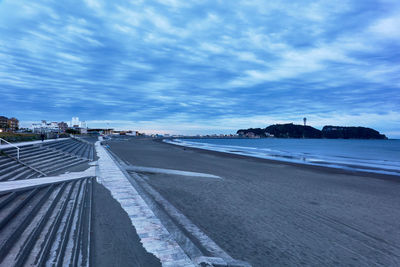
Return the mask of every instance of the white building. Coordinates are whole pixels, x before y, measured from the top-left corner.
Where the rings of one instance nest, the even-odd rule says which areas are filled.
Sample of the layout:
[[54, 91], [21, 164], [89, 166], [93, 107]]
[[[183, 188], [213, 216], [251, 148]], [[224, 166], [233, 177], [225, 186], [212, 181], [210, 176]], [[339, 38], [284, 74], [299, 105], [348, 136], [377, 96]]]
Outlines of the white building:
[[71, 124], [70, 122], [70, 127], [80, 127], [81, 123], [80, 125], [79, 117], [72, 117]]
[[42, 133], [55, 132], [59, 132], [59, 127], [57, 122], [47, 122], [46, 120], [42, 120], [41, 123], [33, 123], [31, 126], [32, 132], [37, 133]]
[[79, 117], [72, 117], [71, 124], [70, 122], [70, 127], [79, 128], [87, 128], [87, 123], [85, 121], [81, 121], [80, 122]]

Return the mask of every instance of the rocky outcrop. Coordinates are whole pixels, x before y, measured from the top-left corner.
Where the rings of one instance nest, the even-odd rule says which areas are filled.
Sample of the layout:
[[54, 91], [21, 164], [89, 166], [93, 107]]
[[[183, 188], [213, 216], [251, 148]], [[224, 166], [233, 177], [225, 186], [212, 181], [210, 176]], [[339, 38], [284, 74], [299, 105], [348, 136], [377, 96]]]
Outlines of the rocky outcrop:
[[265, 129], [257, 128], [251, 128], [247, 129], [241, 129], [237, 131], [237, 135], [238, 134], [242, 136], [252, 136], [267, 137], [266, 132], [265, 134]]
[[386, 136], [373, 129], [364, 127], [355, 127], [333, 126], [324, 126], [322, 131], [319, 130], [310, 126], [296, 125], [292, 123], [287, 124], [279, 124], [271, 125], [265, 128], [257, 128], [241, 129], [237, 131], [237, 134], [247, 137], [269, 137], [271, 136], [279, 138], [316, 138], [339, 139], [387, 139]]
[[291, 123], [287, 124], [278, 124], [269, 126], [265, 128], [265, 132], [266, 132], [278, 138], [321, 138], [322, 134], [321, 131], [310, 126], [296, 125], [292, 124], [294, 123]]
[[354, 127], [332, 126], [324, 126], [322, 130], [322, 134], [323, 138], [334, 139], [387, 139], [387, 137], [383, 134], [381, 134], [377, 131], [373, 129], [364, 127]]

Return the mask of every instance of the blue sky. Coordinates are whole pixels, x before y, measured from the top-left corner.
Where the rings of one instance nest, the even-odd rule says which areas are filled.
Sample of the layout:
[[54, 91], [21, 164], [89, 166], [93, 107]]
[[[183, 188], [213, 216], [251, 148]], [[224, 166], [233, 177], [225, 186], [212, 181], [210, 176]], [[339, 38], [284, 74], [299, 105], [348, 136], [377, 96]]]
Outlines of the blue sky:
[[53, 121], [68, 121], [73, 116], [78, 116], [92, 127], [110, 126], [120, 129], [137, 129], [148, 132], [192, 133], [234, 133], [238, 128], [265, 127], [270, 124], [289, 122], [301, 123], [303, 117], [307, 117], [309, 124], [318, 128], [326, 124], [364, 126], [375, 128], [391, 137], [400, 138], [400, 0], [300, 1], [265, 1], [257, 0], [227, 1], [213, 0], [103, 1], [99, 0], [69, 1], [37, 0], [33, 1], [3, 0], [0, 4], [0, 114], [20, 118], [23, 126], [42, 119]]

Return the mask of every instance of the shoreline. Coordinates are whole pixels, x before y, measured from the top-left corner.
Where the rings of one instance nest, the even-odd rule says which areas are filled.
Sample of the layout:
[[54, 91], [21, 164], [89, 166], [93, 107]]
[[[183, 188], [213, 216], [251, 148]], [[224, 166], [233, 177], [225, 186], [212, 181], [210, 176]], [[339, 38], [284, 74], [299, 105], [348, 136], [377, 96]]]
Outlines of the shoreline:
[[188, 149], [202, 153], [218, 155], [218, 154], [226, 156], [226, 157], [244, 159], [249, 159], [254, 160], [258, 162], [264, 162], [276, 164], [282, 164], [306, 169], [311, 170], [326, 172], [334, 174], [354, 175], [359, 176], [365, 176], [371, 178], [389, 180], [397, 182], [400, 182], [400, 175], [396, 175], [365, 171], [331, 167], [330, 166], [318, 165], [303, 163], [293, 162], [259, 157], [248, 155], [238, 154], [226, 152], [207, 149], [196, 147], [192, 147], [165, 142], [165, 138], [161, 139], [154, 139], [153, 141], [177, 147]]
[[393, 266], [400, 261], [400, 247], [396, 246], [400, 240], [400, 213], [398, 209], [400, 184], [398, 177], [345, 171], [337, 169], [282, 162], [207, 150], [173, 145], [149, 138], [136, 138], [121, 140], [116, 138], [107, 142], [111, 150], [128, 165], [206, 173], [219, 176], [223, 179], [207, 179], [196, 177], [187, 177], [164, 173], [139, 173], [147, 183], [233, 258], [248, 262], [255, 266], [280, 266], [285, 265], [332, 266], [336, 265], [371, 266], [381, 264], [388, 266]]
[[258, 138], [240, 137], [230, 137], [226, 136], [222, 137], [211, 137], [187, 136], [181, 136], [179, 137], [163, 137], [160, 139], [248, 139], [252, 140], [265, 139], [280, 139], [286, 140], [284, 139], [304, 140], [374, 140], [372, 141], [381, 140], [385, 141], [390, 140], [400, 140], [400, 138], [396, 138], [378, 139], [372, 139], [352, 138], [292, 138], [272, 137], [262, 137]]

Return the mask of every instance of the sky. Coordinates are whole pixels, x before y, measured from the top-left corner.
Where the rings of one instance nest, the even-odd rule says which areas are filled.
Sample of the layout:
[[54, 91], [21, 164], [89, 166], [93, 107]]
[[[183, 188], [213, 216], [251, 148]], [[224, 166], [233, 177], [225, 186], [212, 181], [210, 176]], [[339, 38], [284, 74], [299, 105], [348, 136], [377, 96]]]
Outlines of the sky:
[[89, 127], [109, 127], [159, 133], [184, 134], [233, 133], [239, 128], [262, 127], [277, 123], [302, 123], [305, 116], [309, 125], [320, 128], [326, 125], [357, 126], [372, 127], [392, 138], [400, 138], [400, 0], [285, 1], [237, 0], [214, 0], [194, 1], [190, 0], [124, 1], [89, 0], [81, 1], [34, 0], [0, 0], [0, 115], [17, 117], [25, 128], [42, 119], [50, 121], [69, 121], [73, 115], [87, 122]]

